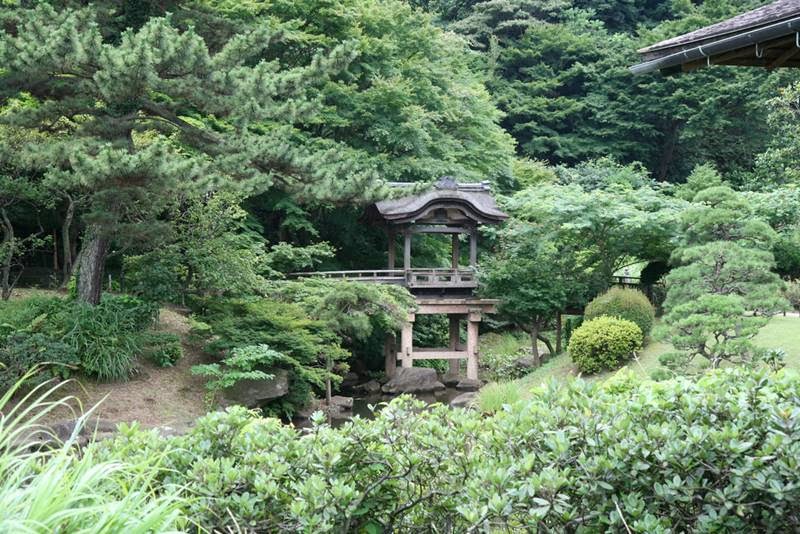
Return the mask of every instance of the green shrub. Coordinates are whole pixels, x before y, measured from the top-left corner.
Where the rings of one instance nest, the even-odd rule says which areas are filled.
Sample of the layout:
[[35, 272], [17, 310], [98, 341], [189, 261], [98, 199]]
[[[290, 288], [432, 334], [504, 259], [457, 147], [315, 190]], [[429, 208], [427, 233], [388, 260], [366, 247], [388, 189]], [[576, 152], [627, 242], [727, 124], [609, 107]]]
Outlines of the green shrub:
[[166, 496], [179, 489], [194, 497], [186, 502], [184, 512], [204, 530], [237, 531], [244, 525], [258, 525], [261, 531], [343, 532], [649, 532], [795, 532], [800, 521], [800, 471], [797, 467], [800, 442], [796, 413], [800, 408], [800, 380], [796, 374], [725, 369], [712, 372], [695, 381], [682, 378], [660, 383], [642, 382], [629, 374], [601, 384], [569, 379], [538, 386], [529, 400], [517, 402], [491, 416], [439, 405], [424, 409], [422, 403], [405, 397], [392, 401], [371, 421], [358, 418], [335, 430], [323, 424], [302, 431], [273, 419], [260, 419], [241, 407], [205, 416], [184, 436], [161, 438], [157, 432], [123, 428], [116, 438], [93, 447], [97, 460], [136, 462], [159, 457], [163, 463], [157, 493]]
[[590, 302], [585, 308], [584, 319], [587, 321], [602, 316], [618, 317], [636, 323], [639, 327], [644, 337], [648, 336], [652, 328], [655, 316], [654, 308], [645, 295], [640, 290], [625, 288], [613, 287]]
[[[251, 346], [266, 345], [284, 357], [275, 361], [275, 365], [293, 372], [295, 380], [290, 383], [290, 396], [295, 406], [288, 406], [286, 398], [275, 400], [281, 404], [280, 410], [289, 415], [309, 401], [309, 395], [292, 395], [291, 387], [296, 387], [299, 392], [309, 392], [313, 388], [319, 393], [323, 392], [327, 375], [326, 356], [335, 361], [344, 359], [350, 354], [340, 346], [341, 337], [332, 331], [329, 322], [309, 318], [306, 312], [298, 305], [264, 298], [232, 299], [210, 299], [196, 300], [194, 304], [198, 318], [204, 323], [196, 323], [197, 336], [206, 335], [205, 350], [214, 356], [223, 357], [235, 349]], [[332, 376], [334, 385], [342, 379], [337, 376]]]
[[285, 363], [286, 357], [264, 345], [255, 345], [251, 346], [238, 347], [231, 350], [229, 355], [224, 358], [220, 364], [207, 364], [192, 366], [191, 374], [208, 377], [205, 387], [207, 391], [207, 401], [210, 405], [220, 391], [233, 386], [241, 380], [271, 380], [275, 376], [265, 372], [263, 369], [273, 368], [279, 364]]
[[144, 334], [143, 342], [145, 355], [156, 365], [160, 367], [172, 367], [183, 355], [183, 351], [180, 337], [172, 332], [148, 332]]
[[482, 335], [480, 341], [481, 351], [480, 364], [490, 380], [507, 381], [519, 378], [530, 372], [529, 368], [522, 367], [517, 364], [518, 360], [531, 355], [531, 341], [529, 336], [518, 332], [492, 332]]
[[24, 378], [25, 385], [29, 386], [38, 384], [51, 378], [67, 378], [78, 366], [80, 360], [72, 347], [59, 341], [55, 341], [42, 334], [19, 331], [10, 335], [4, 340], [0, 340], [0, 391], [6, 391]]
[[612, 370], [618, 368], [631, 359], [635, 351], [641, 349], [642, 339], [642, 333], [638, 325], [628, 320], [605, 316], [602, 316], [585, 322], [573, 333], [568, 348], [571, 359], [581, 372], [591, 374], [606, 370]]

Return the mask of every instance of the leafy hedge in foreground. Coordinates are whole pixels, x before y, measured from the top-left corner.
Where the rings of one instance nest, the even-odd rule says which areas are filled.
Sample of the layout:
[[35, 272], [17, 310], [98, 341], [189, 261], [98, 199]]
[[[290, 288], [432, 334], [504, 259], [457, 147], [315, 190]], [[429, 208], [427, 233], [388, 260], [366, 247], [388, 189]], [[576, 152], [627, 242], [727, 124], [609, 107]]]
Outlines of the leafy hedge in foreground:
[[800, 522], [800, 378], [787, 372], [771, 375], [728, 369], [707, 375], [694, 382], [684, 378], [664, 383], [643, 382], [623, 374], [601, 385], [578, 381], [542, 385], [530, 400], [488, 417], [469, 411], [455, 411], [442, 406], [424, 410], [420, 403], [402, 398], [390, 403], [374, 421], [355, 420], [336, 430], [323, 425], [304, 432], [235, 408], [203, 417], [189, 435], [170, 438], [132, 428], [124, 429], [114, 441], [98, 445], [97, 457], [138, 462], [140, 457], [163, 456], [162, 492], [169, 495], [184, 486], [187, 494], [185, 513], [203, 528], [236, 528], [255, 531], [357, 532], [404, 531], [624, 531], [641, 532], [798, 531]]

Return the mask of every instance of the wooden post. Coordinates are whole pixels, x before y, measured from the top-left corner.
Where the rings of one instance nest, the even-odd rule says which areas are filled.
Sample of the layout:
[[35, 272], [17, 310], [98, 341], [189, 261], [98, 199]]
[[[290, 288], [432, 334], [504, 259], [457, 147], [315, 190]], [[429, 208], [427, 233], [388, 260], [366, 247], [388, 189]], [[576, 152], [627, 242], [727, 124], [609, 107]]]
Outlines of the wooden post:
[[474, 268], [477, 264], [477, 229], [473, 229], [470, 233], [470, 266]]
[[411, 269], [411, 248], [412, 234], [407, 228], [404, 232], [404, 270], [407, 271]]
[[413, 367], [413, 362], [412, 358], [413, 350], [413, 326], [415, 318], [415, 314], [410, 314], [408, 320], [403, 326], [401, 333], [401, 351], [402, 367], [407, 368]]
[[478, 380], [478, 363], [479, 323], [481, 319], [481, 312], [470, 312], [468, 317], [467, 330], [467, 351], [468, 355], [467, 362], [467, 379]]
[[[449, 346], [450, 350], [455, 351], [459, 350], [460, 340], [460, 319], [458, 315], [449, 315]], [[460, 359], [451, 359], [449, 362], [449, 374], [451, 375], [458, 376], [460, 372]]]
[[459, 234], [455, 233], [452, 236], [452, 254], [451, 265], [452, 269], [456, 270], [459, 266], [460, 254], [460, 247]]
[[386, 376], [389, 378], [393, 377], [396, 371], [397, 361], [397, 350], [395, 335], [391, 334], [386, 336], [384, 343], [385, 371]]
[[387, 232], [388, 242], [388, 270], [395, 270], [396, 254], [396, 240], [395, 238], [396, 234], [394, 228], [390, 228]]

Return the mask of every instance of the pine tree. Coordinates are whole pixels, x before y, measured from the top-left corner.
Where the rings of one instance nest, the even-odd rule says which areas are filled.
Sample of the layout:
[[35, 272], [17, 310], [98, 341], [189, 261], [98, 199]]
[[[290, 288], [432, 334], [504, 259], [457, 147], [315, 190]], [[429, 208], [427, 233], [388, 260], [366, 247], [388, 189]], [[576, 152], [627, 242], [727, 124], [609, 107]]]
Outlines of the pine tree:
[[6, 104], [11, 97], [27, 101], [2, 115], [2, 121], [11, 127], [49, 132], [45, 139], [9, 156], [8, 165], [42, 171], [47, 180], [65, 190], [82, 189], [90, 193], [85, 221], [87, 227], [77, 261], [79, 298], [89, 303], [99, 302], [104, 264], [112, 242], [147, 238], [149, 227], [171, 198], [205, 189], [229, 186], [233, 182], [248, 192], [280, 187], [302, 198], [362, 198], [376, 195], [381, 185], [371, 168], [332, 143], [310, 145], [298, 142], [296, 125], [313, 120], [320, 110], [315, 91], [329, 76], [342, 70], [354, 56], [353, 45], [344, 43], [316, 55], [305, 65], [285, 69], [270, 57], [270, 49], [285, 38], [284, 27], [261, 26], [234, 36], [213, 51], [193, 28], [179, 29], [170, 17], [151, 18], [136, 30], [119, 31], [102, 25], [96, 7], [57, 10], [45, 3], [7, 13], [5, 31], [0, 34], [0, 57], [4, 66], [0, 86]]
[[725, 186], [714, 186], [701, 191], [695, 196], [692, 207], [683, 214], [683, 245], [673, 254], [673, 262], [680, 264], [667, 277], [668, 292], [664, 305], [665, 336], [680, 352], [662, 357], [662, 363], [673, 371], [688, 372], [695, 368], [697, 358], [705, 359], [710, 366], [717, 368], [723, 363], [750, 363], [758, 353], [751, 340], [771, 315], [786, 308], [786, 301], [781, 295], [782, 281], [772, 270], [774, 263], [771, 247], [776, 234], [764, 221], [748, 216], [748, 206], [740, 194]]

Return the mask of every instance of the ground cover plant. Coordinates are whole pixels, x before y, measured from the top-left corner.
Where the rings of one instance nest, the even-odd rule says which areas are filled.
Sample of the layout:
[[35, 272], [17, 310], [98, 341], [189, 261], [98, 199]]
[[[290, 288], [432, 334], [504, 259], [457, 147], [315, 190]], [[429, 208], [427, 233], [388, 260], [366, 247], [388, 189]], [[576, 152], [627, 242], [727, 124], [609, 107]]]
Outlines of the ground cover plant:
[[697, 380], [681, 379], [660, 383], [638, 380], [628, 373], [601, 384], [576, 380], [541, 385], [527, 401], [509, 406], [488, 417], [471, 410], [454, 411], [444, 406], [423, 410], [420, 402], [405, 398], [394, 401], [372, 421], [356, 419], [335, 430], [322, 423], [305, 433], [238, 408], [205, 416], [188, 435], [164, 439], [155, 432], [126, 427], [115, 439], [91, 449], [100, 461], [123, 457], [134, 463], [158, 456], [166, 469], [158, 473], [159, 493], [168, 494], [183, 487], [189, 496], [186, 513], [205, 528], [247, 528], [258, 531], [305, 530], [339, 532], [429, 530], [624, 530], [652, 532], [696, 531], [791, 531], [800, 527], [796, 502], [800, 495], [797, 464], [800, 450], [800, 379], [796, 373], [727, 369], [708, 374]]

